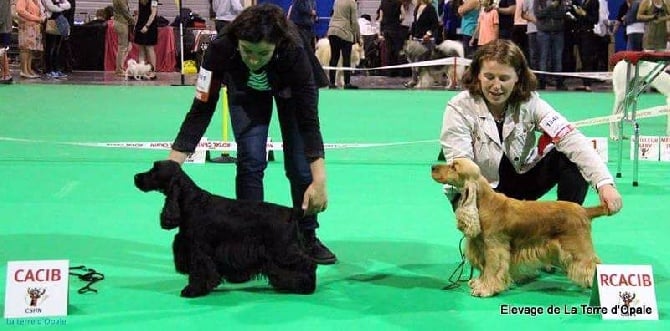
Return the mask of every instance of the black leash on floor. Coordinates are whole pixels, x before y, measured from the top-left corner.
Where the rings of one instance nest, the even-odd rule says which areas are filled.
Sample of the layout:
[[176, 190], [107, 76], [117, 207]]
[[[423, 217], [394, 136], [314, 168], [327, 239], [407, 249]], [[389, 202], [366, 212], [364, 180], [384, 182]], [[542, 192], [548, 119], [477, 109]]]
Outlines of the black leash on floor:
[[[89, 268], [83, 265], [79, 265], [81, 266], [70, 267], [70, 271], [69, 274], [76, 276], [81, 280], [88, 282], [84, 287], [80, 288], [77, 292], [80, 294], [84, 294], [90, 292], [98, 293], [98, 291], [90, 286], [97, 282], [104, 280], [104, 274], [97, 272], [95, 269]], [[75, 271], [81, 271], [79, 272], [73, 272]]]
[[462, 249], [462, 244], [465, 237], [464, 235], [459, 241], [458, 247], [461, 260], [460, 262], [452, 273], [448, 278], [449, 284], [442, 289], [445, 290], [450, 290], [459, 287], [459, 283], [462, 282], [469, 281], [473, 276], [474, 269], [471, 265], [468, 278], [462, 278], [465, 268], [466, 261], [465, 256]]

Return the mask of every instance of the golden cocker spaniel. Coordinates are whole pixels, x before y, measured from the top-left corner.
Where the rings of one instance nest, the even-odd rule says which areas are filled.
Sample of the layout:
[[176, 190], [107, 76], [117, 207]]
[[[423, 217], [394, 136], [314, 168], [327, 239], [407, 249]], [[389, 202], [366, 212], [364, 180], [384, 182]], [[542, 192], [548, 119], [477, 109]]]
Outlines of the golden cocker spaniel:
[[492, 296], [508, 289], [512, 282], [521, 283], [528, 282], [537, 276], [537, 270], [544, 265], [554, 265], [562, 267], [573, 282], [585, 288], [590, 287], [596, 266], [600, 261], [594, 250], [591, 238], [591, 220], [596, 217], [610, 214], [606, 206], [585, 208], [575, 203], [563, 201], [523, 201], [506, 197], [504, 194], [495, 192], [487, 181], [480, 173], [479, 167], [471, 160], [464, 158], [456, 158], [451, 163], [432, 166], [432, 178], [437, 182], [451, 185], [460, 189], [461, 195], [456, 212], [457, 226], [463, 232], [467, 239], [465, 256], [473, 267], [480, 271], [479, 277], [471, 280], [469, 284], [472, 296], [485, 297]]

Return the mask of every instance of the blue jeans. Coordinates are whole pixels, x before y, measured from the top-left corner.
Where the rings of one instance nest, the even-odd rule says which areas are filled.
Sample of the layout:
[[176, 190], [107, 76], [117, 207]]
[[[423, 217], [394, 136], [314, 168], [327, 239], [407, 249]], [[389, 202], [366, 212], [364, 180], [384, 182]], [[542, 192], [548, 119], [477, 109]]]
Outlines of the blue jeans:
[[[273, 98], [270, 92], [249, 92], [249, 95], [237, 104], [229, 104], [232, 128], [237, 145], [237, 154], [236, 195], [238, 199], [264, 201], [264, 191], [263, 182], [264, 172], [267, 166], [266, 147], [269, 125], [273, 108]], [[289, 181], [293, 206], [298, 208], [302, 206], [304, 192], [312, 181], [312, 177], [308, 161], [304, 153], [304, 144], [298, 128], [293, 109], [293, 100], [277, 98], [278, 118], [282, 137], [285, 173]], [[318, 223], [315, 215], [303, 217], [299, 227], [303, 230], [312, 230], [318, 228]]]
[[[539, 45], [540, 55], [539, 71], [556, 72], [562, 72], [562, 55], [564, 44], [564, 31], [549, 32], [539, 31], [537, 33], [537, 40]], [[562, 85], [564, 80], [557, 75], [557, 84]], [[540, 80], [540, 86], [546, 83], [546, 79], [541, 75]]]

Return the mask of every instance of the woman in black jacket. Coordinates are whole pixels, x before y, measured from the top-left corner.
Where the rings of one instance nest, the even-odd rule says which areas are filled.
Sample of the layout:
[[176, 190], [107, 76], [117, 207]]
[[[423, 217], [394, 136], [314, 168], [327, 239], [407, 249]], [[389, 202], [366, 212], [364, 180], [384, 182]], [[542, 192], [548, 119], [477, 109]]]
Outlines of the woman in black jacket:
[[277, 106], [277, 112], [283, 140], [284, 166], [289, 180], [294, 207], [302, 207], [306, 215], [300, 223], [308, 252], [318, 263], [325, 264], [335, 263], [336, 257], [314, 234], [318, 225], [316, 214], [325, 210], [327, 206], [326, 179], [323, 142], [318, 118], [318, 86], [327, 85], [327, 79], [313, 54], [304, 47], [294, 25], [289, 24], [281, 8], [271, 4], [264, 4], [247, 8], [236, 17], [211, 44], [206, 51], [196, 84], [196, 95], [191, 107], [172, 146], [169, 158], [178, 162], [183, 163], [188, 154], [192, 153], [209, 124], [216, 107], [222, 85], [226, 85], [233, 132], [237, 145], [236, 195], [239, 199], [264, 200], [263, 178], [266, 165], [266, 144], [274, 100]]

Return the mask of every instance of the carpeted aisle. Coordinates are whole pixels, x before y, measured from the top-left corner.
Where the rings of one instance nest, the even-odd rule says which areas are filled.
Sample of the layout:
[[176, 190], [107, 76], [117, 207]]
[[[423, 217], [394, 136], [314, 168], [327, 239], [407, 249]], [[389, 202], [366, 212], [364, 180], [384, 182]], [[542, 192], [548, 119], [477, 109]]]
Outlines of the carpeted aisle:
[[[276, 294], [262, 281], [232, 286], [226, 284], [205, 298], [184, 299], [178, 295], [187, 278], [174, 272], [170, 247], [173, 233], [159, 229], [158, 215], [164, 199], [159, 193], [143, 193], [133, 188], [133, 174], [148, 169], [154, 160], [165, 158], [167, 151], [74, 146], [82, 142], [133, 142], [172, 141], [194, 94], [193, 87], [11, 85], [0, 89], [0, 206], [2, 226], [0, 233], [0, 296], [4, 298], [7, 260], [69, 259], [72, 265], [85, 265], [105, 274], [106, 279], [94, 285], [100, 293], [80, 295], [75, 291], [86, 283], [71, 278], [69, 316], [62, 318], [68, 329], [89, 330], [225, 329], [230, 330], [483, 330], [495, 329], [592, 330], [662, 330], [670, 328], [669, 244], [664, 241], [668, 232], [670, 163], [641, 162], [639, 188], [632, 187], [632, 162], [624, 157], [623, 178], [616, 180], [625, 202], [623, 211], [614, 217], [598, 219], [594, 224], [594, 244], [602, 260], [610, 264], [652, 264], [661, 321], [643, 322], [605, 322], [597, 315], [580, 314], [523, 316], [501, 315], [501, 305], [578, 307], [588, 302], [590, 292], [572, 286], [563, 275], [543, 275], [539, 280], [489, 299], [471, 298], [465, 283], [453, 290], [441, 290], [460, 261], [458, 246], [460, 233], [456, 230], [453, 215], [440, 187], [430, 179], [430, 165], [436, 161], [439, 148], [438, 140], [445, 103], [455, 92], [446, 91], [322, 90], [320, 116], [326, 143], [396, 143], [377, 147], [327, 150], [329, 210], [320, 216], [320, 238], [338, 254], [339, 264], [319, 267], [317, 292], [310, 296]], [[544, 92], [546, 99], [573, 121], [610, 114], [613, 97], [610, 93]], [[199, 185], [212, 192], [232, 197], [234, 193], [234, 165], [205, 163], [184, 165], [186, 170]], [[288, 188], [279, 151], [266, 173], [266, 197], [268, 201], [289, 204]], [[662, 135], [665, 117], [642, 120], [641, 129], [644, 135]], [[220, 111], [206, 132], [209, 140], [222, 140]], [[639, 99], [641, 109], [664, 103], [663, 97], [653, 93]], [[583, 129], [588, 136], [608, 136], [607, 126], [594, 126]], [[608, 167], [616, 172], [616, 146], [610, 142]], [[281, 141], [277, 124], [273, 121], [272, 140]], [[587, 203], [597, 204], [597, 195], [592, 190]], [[3, 320], [0, 329], [19, 329]]]

